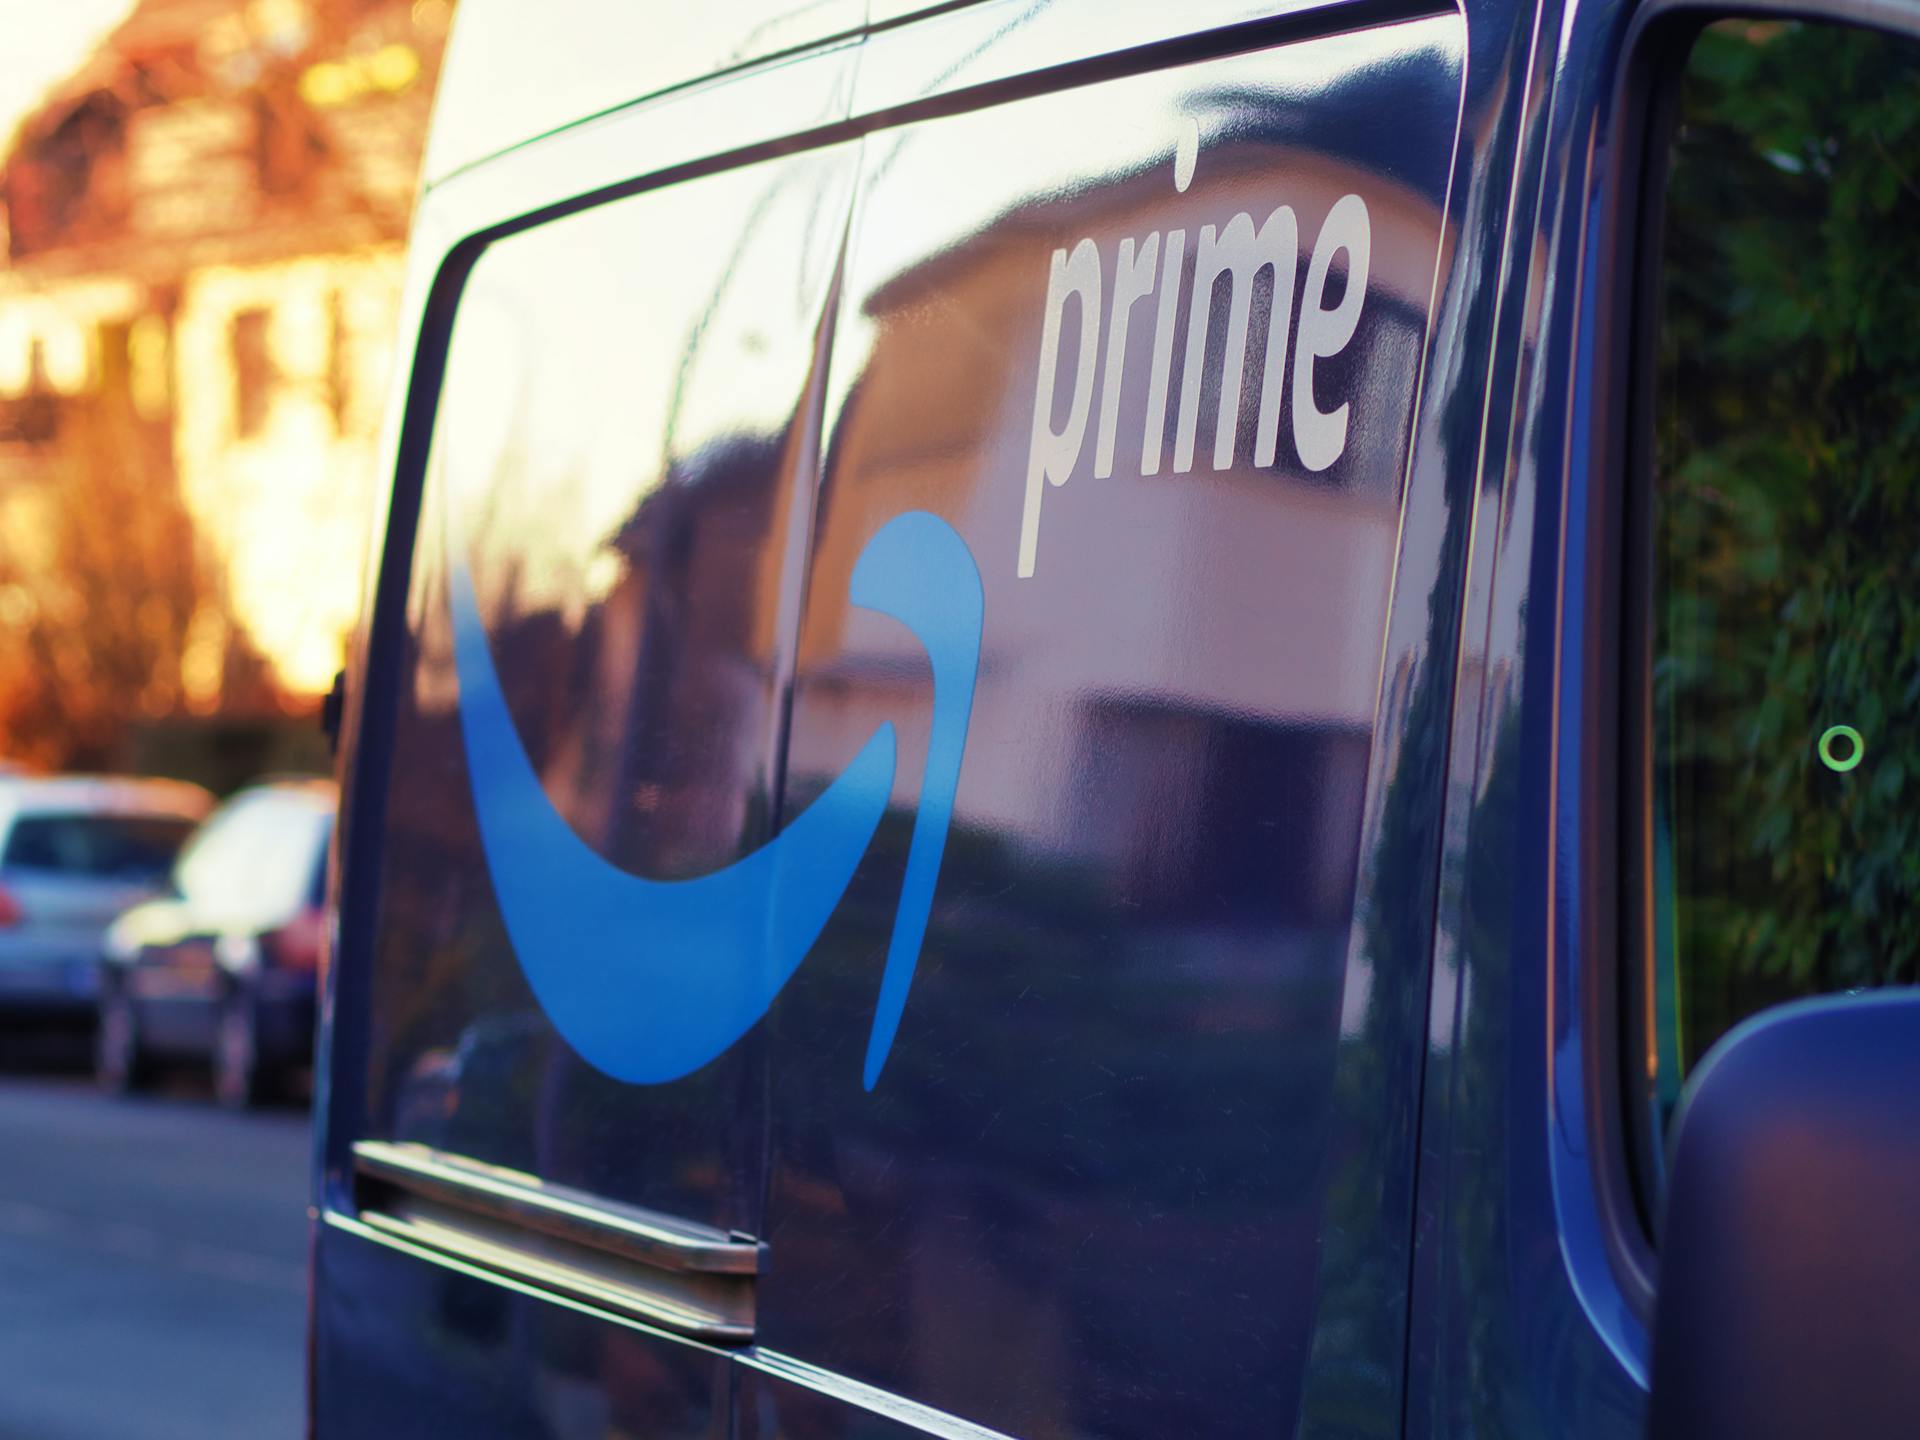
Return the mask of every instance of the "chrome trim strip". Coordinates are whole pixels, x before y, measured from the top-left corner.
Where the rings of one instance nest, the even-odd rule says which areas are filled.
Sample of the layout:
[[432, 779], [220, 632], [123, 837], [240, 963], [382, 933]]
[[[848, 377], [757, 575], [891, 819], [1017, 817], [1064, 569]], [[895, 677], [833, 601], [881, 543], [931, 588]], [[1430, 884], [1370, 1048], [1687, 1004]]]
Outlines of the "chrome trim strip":
[[639, 1266], [676, 1273], [753, 1277], [760, 1270], [761, 1246], [718, 1230], [543, 1182], [538, 1177], [415, 1144], [361, 1141], [352, 1146], [357, 1187], [368, 1192], [366, 1208], [391, 1211], [395, 1206], [379, 1192], [392, 1191], [517, 1230], [527, 1231]]
[[357, 1224], [364, 1232], [555, 1299], [577, 1301], [693, 1339], [731, 1347], [751, 1342], [755, 1322], [755, 1279], [760, 1266], [761, 1246], [720, 1231], [545, 1183], [530, 1175], [415, 1144], [363, 1141], [353, 1146]]
[[974, 0], [867, 36], [849, 118], [858, 123], [912, 123], [915, 106], [972, 109], [995, 101], [994, 89], [1011, 85], [1029, 93], [1105, 82], [1124, 74], [1210, 59], [1417, 18], [1462, 14], [1458, 0], [1192, 0], [1176, 6], [1161, 0]]
[[753, 1336], [753, 1298], [751, 1281], [735, 1277], [677, 1275], [615, 1260], [606, 1255], [426, 1203], [405, 1202], [396, 1213], [365, 1210], [359, 1219], [371, 1230], [466, 1263], [476, 1269], [526, 1282], [537, 1291], [566, 1297], [688, 1337], [724, 1345], [746, 1344]]
[[728, 1340], [724, 1346], [705, 1336], [695, 1336], [663, 1326], [656, 1318], [630, 1310], [615, 1310], [602, 1300], [590, 1301], [548, 1286], [529, 1282], [512, 1273], [480, 1265], [460, 1255], [427, 1245], [396, 1223], [377, 1225], [335, 1210], [323, 1211], [320, 1221], [325, 1227], [364, 1243], [390, 1250], [425, 1264], [488, 1283], [506, 1291], [607, 1322], [629, 1327], [664, 1340], [670, 1340], [719, 1354], [732, 1353], [737, 1341]]
[[736, 1353], [735, 1360], [759, 1371], [810, 1390], [939, 1440], [1012, 1440], [1007, 1435], [921, 1403], [779, 1353], [755, 1347]]
[[[559, 1291], [549, 1285], [536, 1284], [422, 1240], [415, 1232], [390, 1220], [379, 1223], [330, 1210], [322, 1213], [319, 1223], [342, 1234], [472, 1278], [498, 1283], [504, 1289], [593, 1317], [635, 1327], [649, 1334], [704, 1348], [712, 1344], [711, 1336], [691, 1336], [677, 1327], [666, 1327], [656, 1318], [612, 1305], [600, 1295]], [[1006, 1434], [783, 1354], [757, 1347], [731, 1348], [715, 1350], [760, 1373], [803, 1388], [890, 1421], [912, 1427], [935, 1440], [1013, 1440]]]
[[634, 5], [493, 5], [455, 22], [421, 174], [431, 186], [595, 117], [667, 98], [688, 88], [758, 73], [833, 45], [859, 41], [866, 25], [867, 0], [774, 0], [753, 5], [750, 17], [738, 6], [726, 7], [726, 20], [708, 21], [695, 6], [679, 21]]

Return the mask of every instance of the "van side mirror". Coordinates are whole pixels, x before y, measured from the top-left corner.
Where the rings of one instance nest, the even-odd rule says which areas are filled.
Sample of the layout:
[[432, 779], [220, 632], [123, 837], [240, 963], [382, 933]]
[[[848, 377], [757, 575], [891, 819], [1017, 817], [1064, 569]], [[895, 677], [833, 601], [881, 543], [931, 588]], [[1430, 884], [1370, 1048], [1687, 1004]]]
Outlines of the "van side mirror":
[[1736, 1030], [1706, 1059], [1682, 1103], [1677, 1125], [1656, 1307], [1649, 1430], [1651, 1440], [1795, 1440], [1829, 1436], [1876, 1440], [1920, 1434], [1920, 991], [1884, 991], [1866, 995], [1808, 1001], [1769, 1011]]

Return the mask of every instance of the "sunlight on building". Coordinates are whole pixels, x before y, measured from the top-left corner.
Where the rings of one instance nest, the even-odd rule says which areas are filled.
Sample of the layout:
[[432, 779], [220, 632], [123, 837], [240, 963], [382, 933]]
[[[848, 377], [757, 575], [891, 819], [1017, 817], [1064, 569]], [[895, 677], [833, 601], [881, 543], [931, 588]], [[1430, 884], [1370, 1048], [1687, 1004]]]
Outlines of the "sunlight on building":
[[402, 256], [394, 249], [370, 248], [359, 253], [199, 271], [185, 285], [174, 325], [177, 370], [203, 379], [182, 387], [175, 406], [174, 451], [184, 501], [224, 563], [235, 611], [292, 689], [323, 691], [341, 662], [341, 641], [355, 618], [372, 485], [372, 469], [401, 274]]
[[[286, 703], [327, 689], [356, 616], [379, 429], [420, 152], [452, 7], [434, 0], [136, 0], [111, 32], [18, 121], [0, 184], [0, 618], [46, 630], [44, 651], [64, 683], [99, 686], [124, 672], [122, 704], [149, 717]], [[116, 558], [101, 548], [108, 531], [127, 548]]]
[[227, 631], [225, 618], [212, 606], [202, 606], [192, 617], [182, 655], [180, 669], [184, 695], [190, 709], [203, 714], [217, 706], [221, 698]]

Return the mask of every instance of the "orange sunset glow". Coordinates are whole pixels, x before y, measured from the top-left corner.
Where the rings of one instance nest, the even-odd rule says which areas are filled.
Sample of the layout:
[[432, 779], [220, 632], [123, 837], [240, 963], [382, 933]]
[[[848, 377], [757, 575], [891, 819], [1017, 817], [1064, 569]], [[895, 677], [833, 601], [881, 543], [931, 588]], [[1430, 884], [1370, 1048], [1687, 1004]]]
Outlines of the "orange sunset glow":
[[106, 763], [124, 751], [128, 726], [181, 724], [195, 717], [301, 713], [332, 683], [357, 606], [407, 231], [435, 77], [452, 13], [444, 0], [91, 0], [9, 17], [10, 91], [0, 91], [0, 124], [8, 138], [0, 180], [0, 628], [0, 757], [45, 764]]

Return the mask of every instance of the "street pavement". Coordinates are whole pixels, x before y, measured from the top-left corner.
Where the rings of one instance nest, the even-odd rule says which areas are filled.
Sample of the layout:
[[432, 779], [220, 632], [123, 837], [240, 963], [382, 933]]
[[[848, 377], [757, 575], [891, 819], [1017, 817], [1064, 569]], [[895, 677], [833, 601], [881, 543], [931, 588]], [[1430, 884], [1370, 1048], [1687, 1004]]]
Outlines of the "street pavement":
[[303, 1413], [308, 1149], [306, 1114], [292, 1108], [242, 1115], [221, 1112], [204, 1091], [180, 1084], [168, 1095], [115, 1101], [95, 1093], [82, 1075], [41, 1068], [0, 1072], [0, 1440], [276, 1440], [301, 1434]]

